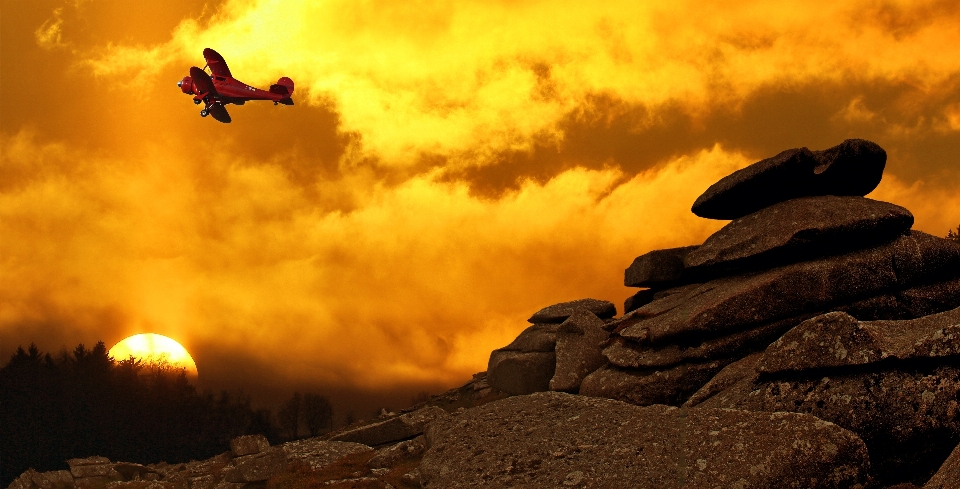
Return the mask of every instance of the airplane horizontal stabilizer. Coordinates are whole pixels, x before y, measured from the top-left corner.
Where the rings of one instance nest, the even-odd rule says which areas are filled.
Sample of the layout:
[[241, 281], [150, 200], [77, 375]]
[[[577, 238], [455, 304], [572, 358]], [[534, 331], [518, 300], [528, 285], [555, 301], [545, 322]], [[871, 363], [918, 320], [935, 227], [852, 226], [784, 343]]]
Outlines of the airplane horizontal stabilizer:
[[276, 84], [271, 85], [270, 90], [271, 93], [290, 96], [294, 90], [294, 83], [290, 78], [286, 77], [281, 77]]

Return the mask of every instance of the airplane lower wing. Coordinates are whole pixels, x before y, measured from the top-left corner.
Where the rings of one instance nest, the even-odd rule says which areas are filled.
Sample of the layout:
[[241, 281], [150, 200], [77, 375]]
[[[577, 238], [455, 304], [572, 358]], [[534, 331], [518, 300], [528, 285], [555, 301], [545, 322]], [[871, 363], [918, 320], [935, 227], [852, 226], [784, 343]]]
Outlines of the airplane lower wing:
[[217, 103], [213, 103], [209, 109], [209, 113], [217, 120], [223, 123], [231, 123], [231, 118], [229, 114], [224, 106]]

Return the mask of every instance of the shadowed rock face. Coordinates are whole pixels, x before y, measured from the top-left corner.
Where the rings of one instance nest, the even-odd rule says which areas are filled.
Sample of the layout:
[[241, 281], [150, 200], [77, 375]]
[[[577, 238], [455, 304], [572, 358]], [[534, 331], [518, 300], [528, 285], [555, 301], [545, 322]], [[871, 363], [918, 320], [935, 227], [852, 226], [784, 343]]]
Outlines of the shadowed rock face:
[[432, 426], [427, 433], [429, 447], [419, 467], [425, 488], [523, 487], [530, 488], [580, 487], [585, 488], [627, 487], [673, 488], [690, 487], [763, 487], [796, 488], [856, 487], [866, 482], [867, 454], [862, 442], [847, 430], [807, 415], [784, 413], [756, 413], [728, 410], [684, 410], [663, 406], [638, 407], [611, 400], [586, 398], [559, 393], [541, 393], [493, 402]]
[[702, 245], [686, 254], [683, 261], [688, 273], [692, 270], [734, 270], [741, 268], [769, 267], [800, 260], [868, 247], [890, 240], [910, 229], [914, 220], [913, 216], [906, 208], [861, 197], [817, 196], [794, 199], [775, 204], [731, 222], [709, 237]]
[[952, 452], [948, 458], [936, 473], [923, 487], [923, 489], [960, 489], [960, 444]]
[[863, 196], [872, 191], [879, 184], [886, 161], [886, 152], [873, 142], [859, 139], [848, 139], [839, 145], [822, 151], [811, 151], [805, 148], [787, 150], [775, 156], [753, 164], [722, 179], [706, 190], [695, 202], [692, 207], [693, 213], [701, 217], [713, 219], [736, 219], [783, 201], [800, 197], [824, 195]]
[[602, 366], [607, 361], [601, 352], [601, 343], [605, 341], [609, 335], [603, 328], [604, 322], [591, 313], [583, 310], [578, 310], [558, 327], [558, 339], [556, 345], [556, 367], [554, 375], [549, 383], [549, 388], [554, 391], [577, 392], [584, 377]]

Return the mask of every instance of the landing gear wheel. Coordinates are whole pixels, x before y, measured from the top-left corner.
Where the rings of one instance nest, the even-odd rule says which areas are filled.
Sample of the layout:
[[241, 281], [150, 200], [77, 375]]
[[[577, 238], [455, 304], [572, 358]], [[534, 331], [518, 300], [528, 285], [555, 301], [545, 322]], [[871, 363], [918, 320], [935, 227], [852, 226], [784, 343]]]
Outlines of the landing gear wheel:
[[194, 101], [195, 105], [199, 105], [201, 102], [200, 100], [194, 99]]
[[278, 104], [278, 102], [276, 101], [274, 101], [274, 105], [277, 106]]
[[200, 112], [200, 114], [202, 117], [206, 117], [209, 113], [210, 112], [206, 109], [202, 109]]

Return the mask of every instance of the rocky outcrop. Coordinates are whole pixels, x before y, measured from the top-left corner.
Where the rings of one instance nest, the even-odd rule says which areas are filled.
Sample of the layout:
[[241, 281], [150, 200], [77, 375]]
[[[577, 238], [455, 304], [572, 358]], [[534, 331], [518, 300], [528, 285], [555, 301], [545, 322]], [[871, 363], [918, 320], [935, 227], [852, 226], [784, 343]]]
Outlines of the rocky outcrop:
[[625, 269], [624, 284], [643, 288], [625, 302], [624, 315], [605, 320], [602, 328], [610, 333], [601, 350], [606, 361], [584, 377], [577, 392], [582, 395], [619, 400], [640, 406], [666, 404], [697, 409], [729, 408], [758, 412], [793, 412], [809, 414], [844, 427], [862, 439], [869, 450], [878, 487], [901, 483], [918, 487], [928, 480], [960, 439], [960, 308], [960, 267], [960, 244], [910, 229], [914, 217], [902, 207], [862, 197], [879, 183], [886, 157], [882, 149], [868, 141], [850, 140], [824, 151], [790, 150], [737, 172], [716, 183], [699, 198], [693, 209], [703, 217], [735, 219], [699, 245], [646, 252]]
[[424, 488], [522, 487], [537, 488], [572, 487], [594, 488], [607, 487], [771, 487], [794, 488], [858, 487], [867, 482], [869, 462], [864, 444], [851, 432], [808, 415], [787, 413], [771, 414], [729, 410], [687, 410], [664, 406], [639, 407], [616, 401], [557, 393], [541, 393], [493, 402], [432, 426], [427, 435], [429, 447], [419, 466]]
[[848, 139], [839, 145], [822, 151], [811, 151], [806, 148], [791, 149], [737, 171], [714, 184], [699, 197], [692, 206], [693, 213], [701, 217], [713, 219], [736, 219], [783, 201], [800, 197], [824, 195], [863, 196], [874, 190], [881, 180], [886, 161], [886, 152], [873, 142], [859, 139]]

